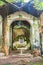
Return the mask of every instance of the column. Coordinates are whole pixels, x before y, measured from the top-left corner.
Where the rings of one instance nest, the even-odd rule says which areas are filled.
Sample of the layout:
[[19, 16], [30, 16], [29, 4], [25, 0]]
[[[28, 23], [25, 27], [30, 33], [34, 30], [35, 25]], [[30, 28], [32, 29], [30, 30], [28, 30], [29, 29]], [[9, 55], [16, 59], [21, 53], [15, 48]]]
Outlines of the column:
[[40, 16], [40, 23], [41, 27], [40, 31], [41, 35], [41, 39], [42, 51], [41, 49], [42, 53], [43, 56], [43, 12]]
[[9, 42], [9, 32], [8, 34], [9, 29], [8, 28], [7, 17], [3, 17], [2, 28], [3, 40], [2, 46], [7, 57], [8, 53], [9, 55], [9, 50], [8, 46]]

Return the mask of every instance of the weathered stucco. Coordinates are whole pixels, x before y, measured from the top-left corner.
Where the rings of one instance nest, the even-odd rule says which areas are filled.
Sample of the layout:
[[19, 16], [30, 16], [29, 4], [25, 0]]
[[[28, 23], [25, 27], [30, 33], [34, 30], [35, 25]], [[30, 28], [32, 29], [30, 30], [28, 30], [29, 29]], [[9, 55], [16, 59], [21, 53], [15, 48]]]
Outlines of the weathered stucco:
[[[43, 17], [42, 17], [43, 15], [40, 16], [40, 18], [37, 18], [31, 15], [26, 13], [22, 11], [19, 11], [12, 14], [11, 15], [9, 15], [5, 18], [5, 20], [3, 21], [1, 20], [3, 22], [5, 23], [5, 21], [7, 22], [7, 26], [5, 26], [5, 27], [8, 27], [5, 30], [7, 30], [7, 32], [5, 31], [5, 33], [6, 35], [5, 36], [6, 36], [6, 40], [5, 40], [7, 44], [6, 44], [9, 50], [9, 47], [11, 45], [12, 39], [11, 36], [12, 36], [12, 34], [10, 30], [11, 29], [11, 25], [13, 23], [13, 21], [16, 21], [16, 20], [26, 20], [31, 25], [31, 32], [33, 32], [31, 35], [31, 42], [33, 44], [35, 43], [34, 34], [35, 34], [33, 24], [36, 21], [40, 23], [41, 22], [41, 24], [40, 25], [42, 25], [43, 23], [42, 23], [43, 22]], [[2, 26], [2, 23], [0, 23], [1, 31], [0, 31], [1, 33], [0, 33], [0, 39], [2, 34], [2, 27], [4, 27]], [[40, 33], [39, 29], [37, 29], [37, 32], [38, 34]], [[22, 15], [22, 17], [19, 18], [19, 15]], [[40, 45], [40, 42], [39, 45]], [[1, 26], [2, 26], [2, 27]], [[39, 33], [38, 32], [39, 32]], [[10, 34], [11, 34], [11, 35]], [[39, 38], [39, 37], [38, 37]]]

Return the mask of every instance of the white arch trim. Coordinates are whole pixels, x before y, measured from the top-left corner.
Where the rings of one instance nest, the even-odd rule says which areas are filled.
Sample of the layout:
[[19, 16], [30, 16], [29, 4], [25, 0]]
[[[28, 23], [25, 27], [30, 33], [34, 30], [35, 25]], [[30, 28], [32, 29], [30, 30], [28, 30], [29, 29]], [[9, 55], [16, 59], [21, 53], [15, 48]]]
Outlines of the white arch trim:
[[[32, 27], [33, 21], [33, 16], [22, 11], [18, 11], [20, 12], [16, 12], [8, 16], [7, 15], [7, 19], [10, 26], [12, 22], [18, 20], [25, 20], [29, 22]], [[19, 15], [22, 15], [21, 19], [20, 17], [19, 19]]]

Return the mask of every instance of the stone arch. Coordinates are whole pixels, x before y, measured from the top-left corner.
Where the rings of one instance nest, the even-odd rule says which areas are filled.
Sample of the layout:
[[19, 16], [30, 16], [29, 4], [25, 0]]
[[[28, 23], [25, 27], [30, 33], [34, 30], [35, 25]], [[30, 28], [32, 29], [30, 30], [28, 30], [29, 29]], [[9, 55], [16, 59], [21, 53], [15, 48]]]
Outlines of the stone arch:
[[[14, 21], [19, 20], [26, 20], [31, 26], [31, 30], [33, 30], [32, 25], [33, 27], [33, 16], [22, 11], [18, 11], [20, 12], [16, 12], [12, 14], [7, 16], [7, 20], [9, 28], [10, 30], [10, 26]], [[11, 44], [12, 43], [12, 39], [10, 39], [9, 43]], [[22, 18], [19, 18], [19, 15], [22, 15]], [[9, 32], [10, 32], [10, 31], [9, 30]], [[10, 36], [10, 38], [11, 38], [11, 37]], [[32, 38], [32, 37], [31, 36], [31, 38]], [[32, 40], [31, 41], [32, 43]]]
[[[8, 16], [7, 15], [7, 19], [9, 24], [9, 27], [13, 21], [20, 20], [25, 20], [29, 22], [32, 27], [33, 21], [33, 16], [22, 11], [18, 11], [20, 12], [16, 12]], [[19, 18], [19, 15], [22, 15], [22, 18]]]
[[[31, 15], [26, 13], [27, 12], [19, 11], [17, 12], [16, 12], [7, 16], [7, 20], [9, 30], [10, 28], [10, 26], [14, 21], [19, 20], [26, 20], [31, 26], [31, 39], [30, 39], [33, 46], [35, 42], [35, 39], [33, 37], [34, 28], [33, 27], [34, 19], [33, 21], [34, 17], [37, 21], [38, 19], [37, 18]], [[12, 39], [10, 39], [10, 42], [9, 39], [8, 40], [8, 45], [10, 43], [11, 44], [12, 43]], [[19, 15], [22, 15], [21, 19], [20, 17], [19, 19]], [[12, 37], [7, 36], [9, 37], [7, 38], [11, 38]], [[8, 31], [9, 33], [11, 32], [9, 31]], [[12, 32], [10, 35], [11, 36]], [[9, 45], [8, 46], [9, 48]]]

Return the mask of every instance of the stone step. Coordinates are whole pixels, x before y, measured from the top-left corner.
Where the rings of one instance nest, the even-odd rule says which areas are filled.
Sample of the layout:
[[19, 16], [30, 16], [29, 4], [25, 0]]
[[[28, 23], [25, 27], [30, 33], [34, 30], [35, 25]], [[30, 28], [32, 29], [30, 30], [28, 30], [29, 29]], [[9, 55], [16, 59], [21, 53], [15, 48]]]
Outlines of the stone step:
[[12, 57], [19, 58], [33, 58], [33, 55], [29, 54], [24, 54], [20, 55], [22, 54], [18, 54], [16, 55], [12, 55]]

